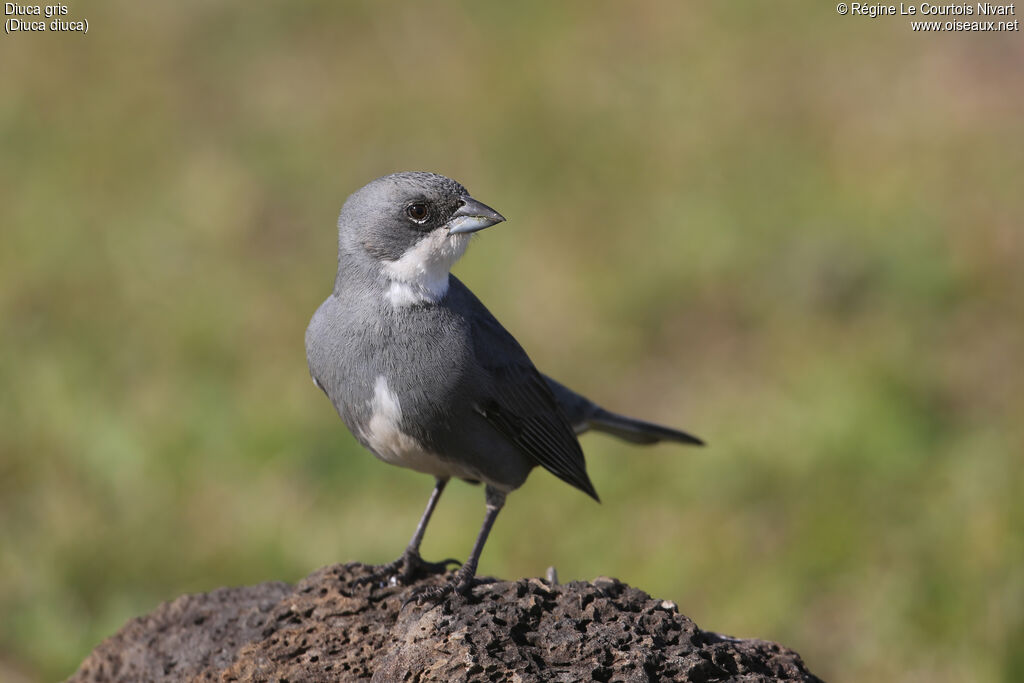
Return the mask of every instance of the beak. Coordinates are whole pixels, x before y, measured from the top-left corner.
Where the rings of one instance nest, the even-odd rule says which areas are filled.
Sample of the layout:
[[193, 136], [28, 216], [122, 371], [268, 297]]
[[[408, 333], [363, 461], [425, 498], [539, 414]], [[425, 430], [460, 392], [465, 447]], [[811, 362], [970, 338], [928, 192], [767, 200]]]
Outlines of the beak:
[[451, 219], [447, 224], [449, 235], [474, 232], [492, 226], [505, 220], [503, 216], [488, 206], [470, 197], [466, 197], [462, 206], [455, 211]]

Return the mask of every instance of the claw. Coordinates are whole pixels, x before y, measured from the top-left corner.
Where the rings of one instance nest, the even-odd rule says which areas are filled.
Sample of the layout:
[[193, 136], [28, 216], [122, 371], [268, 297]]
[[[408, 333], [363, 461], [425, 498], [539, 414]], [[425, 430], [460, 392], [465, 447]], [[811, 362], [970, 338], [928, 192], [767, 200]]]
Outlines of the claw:
[[398, 583], [407, 585], [413, 582], [418, 575], [442, 574], [448, 571], [448, 566], [462, 564], [452, 557], [439, 562], [431, 562], [423, 560], [417, 552], [408, 550], [400, 557], [394, 561], [374, 568], [370, 574], [355, 580], [356, 585], [387, 583], [394, 585]]
[[452, 587], [447, 584], [442, 586], [420, 586], [412, 590], [408, 596], [402, 603], [401, 609], [403, 609], [411, 603], [418, 605], [429, 603], [436, 605], [442, 602], [445, 597], [452, 593]]
[[412, 590], [407, 598], [402, 602], [402, 610], [411, 603], [419, 605], [428, 604], [437, 605], [450, 597], [467, 598], [471, 596], [473, 586], [477, 583], [473, 572], [464, 571], [465, 565], [447, 583], [440, 585], [417, 586]]
[[377, 584], [386, 578], [394, 575], [396, 571], [401, 565], [401, 560], [373, 567], [370, 574], [355, 579], [352, 583], [357, 586], [361, 586], [371, 584]]

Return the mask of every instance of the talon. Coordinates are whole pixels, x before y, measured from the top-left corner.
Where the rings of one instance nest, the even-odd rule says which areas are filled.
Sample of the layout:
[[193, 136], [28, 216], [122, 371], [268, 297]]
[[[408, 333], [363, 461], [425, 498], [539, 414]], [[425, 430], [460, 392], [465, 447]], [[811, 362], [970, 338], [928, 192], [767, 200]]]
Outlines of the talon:
[[415, 573], [435, 574], [443, 574], [447, 572], [450, 565], [461, 565], [461, 561], [453, 558], [448, 558], [438, 562], [430, 562], [420, 559], [410, 574], [410, 580]]
[[455, 587], [451, 582], [440, 586], [433, 585], [429, 586], [419, 586], [413, 589], [407, 598], [402, 602], [402, 610], [411, 603], [419, 605], [430, 604], [435, 607], [440, 604], [448, 597], [455, 593]]
[[448, 582], [440, 586], [436, 585], [418, 586], [412, 589], [402, 604], [402, 610], [409, 604], [415, 602], [418, 606], [426, 603], [439, 604], [449, 597], [467, 598], [471, 597], [472, 591], [477, 582], [474, 574], [466, 570], [464, 565]]
[[473, 589], [477, 582], [475, 576], [471, 574], [459, 576], [463, 572], [459, 572], [456, 576], [453, 588], [455, 592], [464, 597], [470, 597]]
[[374, 567], [370, 574], [359, 578], [354, 581], [355, 585], [380, 584], [385, 585], [412, 584], [418, 575], [442, 574], [447, 572], [450, 565], [459, 565], [459, 561], [453, 558], [449, 558], [439, 562], [424, 561], [418, 552], [407, 550], [401, 557], [392, 562]]

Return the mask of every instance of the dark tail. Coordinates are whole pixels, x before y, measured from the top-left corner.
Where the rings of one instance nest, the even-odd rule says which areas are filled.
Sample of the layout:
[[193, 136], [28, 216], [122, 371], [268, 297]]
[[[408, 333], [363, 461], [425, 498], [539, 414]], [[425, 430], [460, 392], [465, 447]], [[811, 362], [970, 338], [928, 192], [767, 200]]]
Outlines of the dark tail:
[[581, 434], [591, 429], [609, 434], [630, 442], [640, 444], [650, 444], [666, 441], [694, 445], [705, 445], [701, 439], [682, 431], [610, 412], [604, 409], [549, 377], [544, 376], [556, 399], [569, 419], [577, 434]]
[[[702, 446], [704, 442], [700, 439], [686, 432], [617, 414], [595, 406], [596, 410], [586, 422], [588, 427], [597, 431], [604, 432], [630, 442], [641, 444], [650, 444], [666, 441]], [[577, 429], [577, 434], [586, 431]]]

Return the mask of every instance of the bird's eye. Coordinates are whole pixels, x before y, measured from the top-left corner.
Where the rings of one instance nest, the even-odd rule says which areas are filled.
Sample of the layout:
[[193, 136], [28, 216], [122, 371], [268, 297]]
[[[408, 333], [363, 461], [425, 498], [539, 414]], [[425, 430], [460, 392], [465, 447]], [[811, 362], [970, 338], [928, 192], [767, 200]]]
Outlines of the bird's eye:
[[429, 215], [429, 211], [427, 205], [421, 202], [417, 202], [409, 205], [406, 209], [407, 215], [413, 220], [419, 223], [425, 221]]

